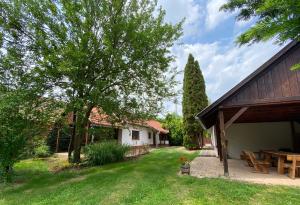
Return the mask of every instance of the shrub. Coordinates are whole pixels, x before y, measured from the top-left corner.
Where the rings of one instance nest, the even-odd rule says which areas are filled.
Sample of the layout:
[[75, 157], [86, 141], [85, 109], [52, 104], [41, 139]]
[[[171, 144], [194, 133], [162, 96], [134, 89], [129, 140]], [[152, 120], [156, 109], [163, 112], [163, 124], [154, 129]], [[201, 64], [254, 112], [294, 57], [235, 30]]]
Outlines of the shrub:
[[13, 166], [20, 158], [20, 156], [24, 148], [25, 142], [25, 138], [21, 135], [10, 135], [2, 136], [0, 132], [0, 183], [3, 179], [6, 182], [12, 182]]
[[170, 145], [175, 146], [181, 146], [183, 143], [183, 138], [184, 134], [183, 123], [182, 117], [179, 116], [175, 114], [168, 114], [165, 119], [164, 123], [164, 127], [168, 129], [170, 133], [169, 141]]
[[93, 165], [102, 165], [114, 162], [120, 161], [124, 159], [125, 155], [130, 149], [130, 147], [126, 145], [117, 144], [116, 142], [111, 142], [107, 141], [109, 142], [104, 142], [92, 144], [85, 147], [84, 149], [84, 153], [88, 164]]
[[47, 144], [46, 139], [47, 141], [47, 138], [43, 136], [34, 136], [28, 141], [24, 152], [23, 154], [23, 158], [39, 157], [41, 158], [45, 157], [49, 157], [51, 155], [50, 148]]
[[194, 144], [191, 138], [187, 135], [185, 135], [183, 139], [183, 146], [188, 149], [190, 150], [193, 149], [197, 149], [197, 145]]
[[48, 146], [45, 144], [42, 144], [38, 145], [38, 146], [34, 148], [34, 156], [37, 157], [42, 158], [49, 157], [51, 155], [50, 151], [49, 146]]

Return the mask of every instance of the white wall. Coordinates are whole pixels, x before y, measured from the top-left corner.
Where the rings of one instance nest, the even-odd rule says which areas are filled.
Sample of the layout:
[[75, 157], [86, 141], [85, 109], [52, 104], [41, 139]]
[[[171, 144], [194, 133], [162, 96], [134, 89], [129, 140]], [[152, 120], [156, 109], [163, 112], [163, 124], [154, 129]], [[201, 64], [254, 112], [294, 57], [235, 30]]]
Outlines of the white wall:
[[157, 132], [155, 133], [156, 141], [157, 146], [160, 142], [159, 137], [159, 133]]
[[217, 143], [216, 128], [215, 126], [214, 126], [210, 128], [211, 138], [212, 145], [216, 156], [218, 156]]
[[[136, 126], [128, 125], [128, 127], [122, 129], [122, 144], [125, 144], [133, 146], [139, 146], [149, 144], [147, 145], [152, 145], [153, 143], [153, 130], [149, 128], [140, 126]], [[131, 135], [131, 131], [133, 130], [136, 130], [140, 132], [140, 136], [139, 140], [133, 140]], [[151, 139], [148, 138], [148, 132], [151, 132]]]
[[292, 136], [290, 122], [274, 122], [270, 123], [246, 123], [234, 124], [230, 126], [226, 132], [226, 138], [228, 141], [228, 153], [230, 158], [240, 158], [240, 154], [242, 150], [258, 151], [264, 149], [273, 149], [277, 150], [280, 148], [292, 148]]

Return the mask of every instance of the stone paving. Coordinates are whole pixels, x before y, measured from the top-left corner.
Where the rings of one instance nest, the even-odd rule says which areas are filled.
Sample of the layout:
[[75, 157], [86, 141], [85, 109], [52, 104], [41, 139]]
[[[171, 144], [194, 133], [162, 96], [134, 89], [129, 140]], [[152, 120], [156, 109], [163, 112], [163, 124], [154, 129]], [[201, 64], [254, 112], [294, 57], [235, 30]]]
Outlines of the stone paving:
[[[296, 186], [300, 186], [300, 178], [292, 179], [285, 175], [279, 175], [274, 167], [270, 169], [270, 174], [254, 173], [253, 168], [246, 166], [245, 162], [241, 160], [230, 159], [228, 160], [229, 168], [229, 179], [249, 182], [254, 183], [273, 185], [283, 185]], [[194, 159], [191, 163], [191, 176], [199, 177], [200, 178], [206, 177], [213, 178], [223, 177], [223, 165], [217, 157], [205, 157], [201, 156]]]
[[216, 151], [212, 149], [204, 149], [200, 151], [200, 157], [216, 157]]

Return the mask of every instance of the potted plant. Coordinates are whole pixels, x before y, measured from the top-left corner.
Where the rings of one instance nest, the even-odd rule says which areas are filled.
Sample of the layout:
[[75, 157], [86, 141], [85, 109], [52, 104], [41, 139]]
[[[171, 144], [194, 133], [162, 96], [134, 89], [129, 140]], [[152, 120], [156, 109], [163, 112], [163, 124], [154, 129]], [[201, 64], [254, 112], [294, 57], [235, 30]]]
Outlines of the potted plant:
[[179, 159], [181, 163], [181, 173], [184, 174], [188, 174], [189, 176], [190, 172], [190, 161], [185, 157], [180, 157], [180, 159]]

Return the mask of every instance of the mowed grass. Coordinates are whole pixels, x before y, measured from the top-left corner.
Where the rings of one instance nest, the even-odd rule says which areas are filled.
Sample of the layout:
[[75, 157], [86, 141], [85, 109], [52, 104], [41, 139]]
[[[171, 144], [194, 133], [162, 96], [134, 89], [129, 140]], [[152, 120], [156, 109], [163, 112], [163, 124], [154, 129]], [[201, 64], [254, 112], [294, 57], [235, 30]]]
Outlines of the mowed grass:
[[135, 160], [112, 164], [100, 167], [85, 168], [80, 170], [68, 170], [57, 173], [50, 172], [49, 167], [54, 163], [47, 160], [26, 160], [21, 162], [16, 165], [16, 183], [9, 186], [0, 185], [0, 205], [5, 204], [23, 205], [30, 204], [49, 204], [53, 205], [58, 204], [78, 204], [82, 205], [87, 204], [151, 204], [155, 205], [160, 204], [184, 204], [188, 205], [199, 204], [220, 204], [224, 205], [229, 204], [276, 204], [280, 205], [287, 204], [300, 204], [300, 189], [290, 187], [257, 185], [244, 183], [222, 179], [200, 179], [189, 176], [178, 176], [179, 166], [178, 157], [185, 156], [192, 160], [198, 153], [194, 152], [190, 153], [180, 148], [162, 148], [152, 152]]

